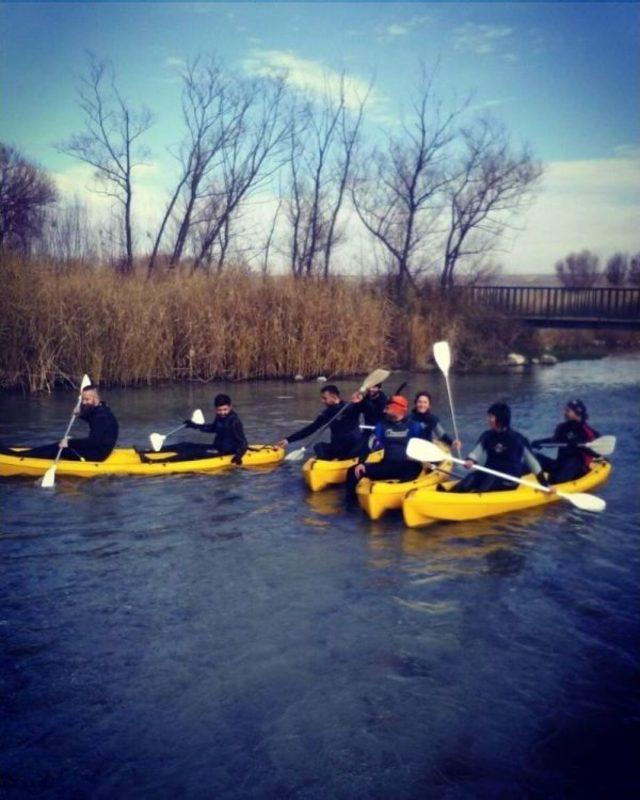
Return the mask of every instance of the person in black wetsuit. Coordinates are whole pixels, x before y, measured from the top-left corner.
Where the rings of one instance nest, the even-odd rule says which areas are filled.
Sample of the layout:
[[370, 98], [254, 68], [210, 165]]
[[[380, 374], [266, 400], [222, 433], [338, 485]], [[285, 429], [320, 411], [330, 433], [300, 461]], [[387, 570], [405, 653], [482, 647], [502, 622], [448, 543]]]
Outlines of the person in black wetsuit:
[[537, 449], [544, 444], [560, 444], [556, 459], [537, 453], [536, 457], [547, 472], [551, 483], [560, 483], [574, 480], [586, 474], [594, 455], [588, 448], [577, 446], [589, 442], [598, 437], [599, 433], [587, 424], [588, 415], [586, 405], [580, 399], [572, 399], [566, 405], [564, 411], [565, 421], [559, 424], [556, 428], [553, 436], [543, 439], [534, 440], [531, 444], [533, 449]]
[[377, 463], [361, 463], [350, 469], [347, 476], [347, 493], [352, 494], [358, 481], [365, 476], [373, 480], [397, 479], [401, 481], [415, 480], [422, 470], [422, 464], [407, 457], [406, 449], [409, 438], [421, 436], [421, 425], [408, 416], [408, 401], [402, 395], [393, 395], [387, 405], [385, 411], [385, 420], [377, 424], [374, 431], [375, 441], [374, 449], [384, 449], [383, 459]]
[[418, 422], [421, 428], [421, 432], [420, 437], [430, 441], [439, 440], [449, 447], [454, 446], [459, 450], [462, 446], [460, 440], [453, 440], [445, 431], [438, 418], [431, 410], [431, 394], [425, 390], [417, 393], [414, 400], [414, 407], [410, 415], [412, 420]]
[[382, 390], [382, 384], [378, 384], [369, 388], [363, 396], [360, 406], [364, 425], [369, 426], [374, 426], [379, 422], [383, 421], [385, 417], [385, 409], [388, 403], [388, 399]]
[[22, 457], [53, 459], [57, 456], [59, 447], [64, 448], [60, 459], [76, 461], [81, 460], [103, 462], [111, 453], [117, 441], [119, 430], [117, 419], [106, 403], [100, 399], [98, 388], [95, 384], [91, 384], [82, 391], [82, 400], [78, 417], [89, 425], [89, 436], [84, 438], [65, 438], [58, 443], [36, 447], [20, 453]]
[[232, 406], [231, 398], [225, 394], [219, 394], [214, 397], [215, 417], [212, 423], [198, 424], [188, 419], [184, 421], [185, 427], [205, 433], [211, 433], [215, 434], [213, 441], [208, 445], [184, 441], [173, 445], [165, 445], [160, 452], [176, 452], [175, 456], [167, 461], [194, 460], [232, 454], [232, 463], [238, 465], [242, 464], [242, 457], [248, 449], [248, 445], [244, 432], [242, 422]]
[[[533, 472], [542, 486], [549, 486], [540, 464], [530, 450], [528, 440], [521, 434], [511, 428], [511, 412], [508, 405], [498, 401], [490, 406], [487, 413], [489, 429], [481, 435], [476, 445], [466, 458], [465, 467], [470, 470], [475, 463], [519, 478], [527, 471]], [[518, 487], [516, 483], [478, 471], [473, 471], [458, 482], [450, 491], [455, 492], [482, 492], [512, 490]], [[438, 486], [438, 492], [445, 487]]]
[[314, 444], [314, 451], [317, 458], [325, 460], [350, 458], [359, 454], [361, 446], [361, 431], [359, 425], [362, 396], [358, 393], [353, 395], [351, 403], [347, 403], [341, 399], [339, 390], [335, 385], [327, 384], [321, 390], [321, 400], [325, 407], [312, 423], [295, 432], [278, 442], [276, 446], [284, 447], [288, 444], [307, 438], [330, 422], [330, 443], [322, 442]]

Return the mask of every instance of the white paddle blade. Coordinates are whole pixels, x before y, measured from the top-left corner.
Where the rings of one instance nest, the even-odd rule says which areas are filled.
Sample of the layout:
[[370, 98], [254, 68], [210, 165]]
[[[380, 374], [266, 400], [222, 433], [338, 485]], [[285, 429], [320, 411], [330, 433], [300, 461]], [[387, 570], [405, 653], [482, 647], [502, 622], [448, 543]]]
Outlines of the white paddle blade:
[[406, 453], [409, 458], [422, 462], [432, 462], [437, 463], [449, 458], [449, 454], [433, 443], [419, 438], [411, 438], [407, 444]]
[[433, 351], [434, 358], [438, 366], [443, 373], [447, 374], [451, 364], [451, 352], [450, 347], [447, 341], [441, 341], [434, 344]]
[[368, 375], [364, 380], [360, 388], [360, 392], [364, 393], [368, 389], [387, 380], [391, 373], [387, 370], [381, 369], [377, 369]]
[[606, 502], [601, 498], [591, 494], [585, 493], [569, 493], [559, 492], [558, 495], [569, 501], [576, 507], [584, 511], [596, 512], [596, 513], [604, 511], [606, 507]]
[[45, 473], [42, 479], [41, 484], [41, 488], [50, 488], [54, 487], [55, 483], [56, 465], [52, 465]]
[[83, 391], [87, 386], [91, 385], [92, 382], [90, 378], [87, 374], [84, 374], [83, 378], [82, 379], [80, 387], [80, 391]]
[[191, 417], [191, 422], [195, 423], [200, 425], [205, 424], [205, 419], [203, 413], [200, 409], [196, 409], [193, 413]]
[[301, 460], [304, 456], [306, 449], [304, 446], [288, 453], [285, 457], [284, 461], [297, 461]]
[[616, 437], [612, 435], [605, 435], [585, 444], [586, 447], [596, 453], [602, 456], [609, 456], [614, 452], [616, 445]]
[[159, 452], [163, 445], [166, 437], [158, 433], [151, 433], [149, 436], [150, 443], [152, 448], [155, 452]]

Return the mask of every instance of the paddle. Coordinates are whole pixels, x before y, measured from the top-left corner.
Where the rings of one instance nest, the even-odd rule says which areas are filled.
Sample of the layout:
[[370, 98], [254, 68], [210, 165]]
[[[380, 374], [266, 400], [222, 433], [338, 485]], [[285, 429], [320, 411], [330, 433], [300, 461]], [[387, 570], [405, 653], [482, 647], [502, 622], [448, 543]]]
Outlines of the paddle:
[[[612, 435], [606, 435], [595, 439], [590, 442], [577, 444], [578, 447], [586, 448], [601, 456], [609, 456], [614, 452], [616, 445], [616, 437]], [[539, 445], [539, 448], [566, 447], [571, 446], [567, 443], [544, 443]]]
[[[160, 451], [166, 439], [186, 427], [184, 423], [165, 435], [160, 434], [155, 432], [150, 434], [149, 437], [152, 449], [156, 452]], [[191, 422], [200, 425], [205, 423], [204, 415], [200, 409], [196, 409], [191, 416]]]
[[[408, 457], [421, 462], [439, 462], [446, 459], [458, 464], [465, 464], [464, 460], [453, 457], [432, 442], [416, 438], [411, 438], [408, 443], [406, 452]], [[557, 496], [568, 501], [581, 510], [596, 512], [602, 512], [606, 507], [605, 501], [593, 495], [585, 493], [574, 493], [556, 492]], [[491, 475], [547, 493], [552, 493], [549, 487], [481, 466], [476, 464], [471, 468]]]
[[[382, 369], [375, 370], [366, 377], [359, 389], [362, 394], [369, 388], [385, 381], [390, 375], [389, 371]], [[314, 439], [317, 439], [337, 418], [341, 416], [352, 403], [350, 401], [339, 411], [324, 425], [319, 430], [315, 432]], [[297, 461], [302, 459], [308, 447], [304, 446], [288, 453], [284, 460], [288, 461]]]
[[[449, 370], [451, 363], [451, 351], [447, 341], [441, 341], [434, 344], [433, 349], [434, 358], [444, 377], [447, 390], [455, 439], [459, 442], [459, 436], [456, 421], [452, 396], [449, 379]], [[461, 456], [460, 448], [457, 447], [458, 456]]]
[[[75, 407], [64, 435], [63, 439], [67, 438], [78, 414], [82, 403], [82, 393], [85, 388], [91, 384], [91, 379], [85, 374], [82, 379], [78, 398]], [[55, 477], [57, 468], [62, 452], [64, 448], [59, 446], [58, 451], [53, 464], [45, 473], [40, 484], [44, 488], [52, 488], [55, 484]]]

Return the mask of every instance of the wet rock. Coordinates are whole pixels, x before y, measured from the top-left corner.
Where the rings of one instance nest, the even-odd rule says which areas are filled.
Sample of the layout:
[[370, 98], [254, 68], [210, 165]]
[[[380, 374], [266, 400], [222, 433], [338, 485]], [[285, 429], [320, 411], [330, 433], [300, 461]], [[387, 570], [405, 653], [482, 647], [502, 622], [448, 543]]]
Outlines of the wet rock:
[[525, 356], [521, 354], [515, 353], [509, 353], [507, 357], [507, 364], [514, 366], [521, 366], [526, 364], [527, 360]]
[[328, 380], [326, 376], [325, 376], [322, 375], [317, 377], [317, 382], [325, 382]]
[[544, 365], [554, 365], [558, 363], [558, 358], [550, 353], [544, 353], [540, 359], [540, 363]]
[[302, 381], [304, 380], [304, 376], [303, 375], [298, 373], [294, 377], [294, 381]]

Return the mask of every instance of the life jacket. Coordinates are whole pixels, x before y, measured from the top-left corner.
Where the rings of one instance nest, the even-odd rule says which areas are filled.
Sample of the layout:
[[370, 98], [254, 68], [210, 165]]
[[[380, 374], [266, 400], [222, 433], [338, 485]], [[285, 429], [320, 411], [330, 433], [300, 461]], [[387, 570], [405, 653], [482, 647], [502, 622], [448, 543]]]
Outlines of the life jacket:
[[420, 425], [409, 417], [397, 422], [390, 422], [386, 421], [378, 423], [375, 433], [377, 441], [384, 450], [384, 461], [396, 463], [405, 462], [409, 461], [406, 452], [408, 440], [413, 437], [419, 437], [421, 433]]
[[480, 438], [480, 442], [486, 453], [486, 467], [517, 477], [523, 475], [523, 463], [524, 453], [527, 443], [526, 438], [516, 431], [509, 429], [500, 431], [489, 430], [484, 432]]

